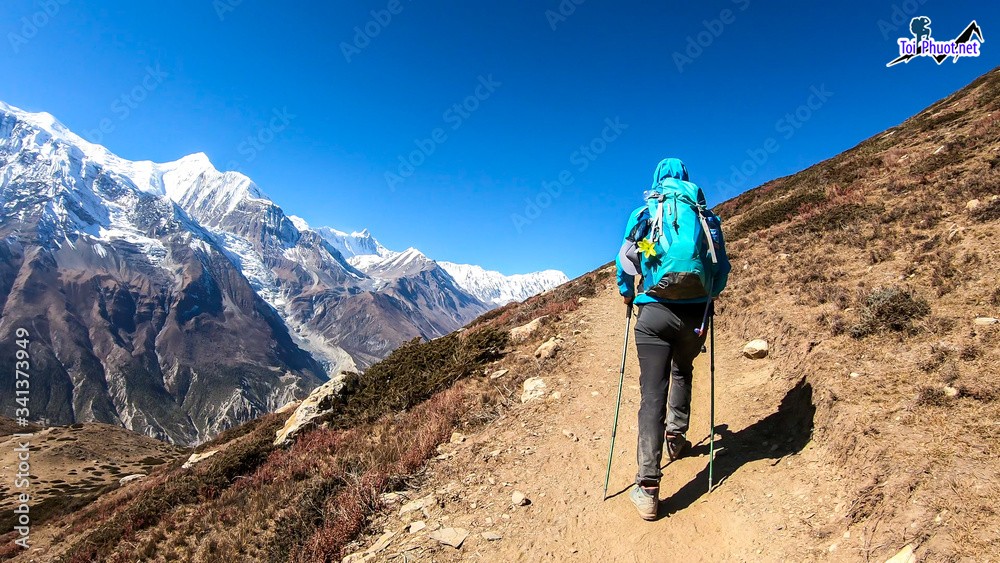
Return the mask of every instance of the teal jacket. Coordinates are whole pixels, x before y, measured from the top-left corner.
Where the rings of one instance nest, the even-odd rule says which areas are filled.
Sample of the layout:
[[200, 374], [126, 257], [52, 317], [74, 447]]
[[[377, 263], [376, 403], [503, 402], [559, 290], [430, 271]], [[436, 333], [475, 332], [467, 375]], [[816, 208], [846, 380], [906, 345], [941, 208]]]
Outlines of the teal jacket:
[[[726, 286], [731, 266], [726, 253], [722, 231], [717, 221], [712, 230], [712, 234], [718, 262], [712, 265], [711, 280], [711, 294], [713, 298], [719, 295]], [[623, 269], [620, 255], [616, 260], [616, 275], [619, 292], [623, 297], [635, 297], [635, 304], [642, 304], [655, 302], [670, 303], [704, 303], [709, 297], [683, 300], [675, 300], [659, 299], [643, 293], [635, 296], [635, 276], [627, 274]], [[683, 162], [675, 158], [668, 158], [661, 161], [656, 168], [653, 179], [653, 191], [664, 182], [678, 181], [688, 182], [689, 174]], [[622, 240], [623, 245], [636, 226], [647, 206], [643, 205], [632, 212], [629, 217]], [[701, 188], [697, 188], [697, 194], [698, 202], [704, 205], [706, 200]], [[690, 189], [696, 188], [693, 184], [689, 184]]]

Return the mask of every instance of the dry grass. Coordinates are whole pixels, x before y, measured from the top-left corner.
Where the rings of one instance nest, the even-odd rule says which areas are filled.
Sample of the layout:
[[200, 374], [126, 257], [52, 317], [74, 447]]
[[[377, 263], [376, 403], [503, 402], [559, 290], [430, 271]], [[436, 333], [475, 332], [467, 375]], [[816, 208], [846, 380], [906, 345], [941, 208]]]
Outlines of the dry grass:
[[482, 367], [502, 356], [508, 333], [489, 326], [422, 343], [409, 342], [345, 388], [340, 404], [320, 427], [305, 433], [288, 450], [275, 449], [272, 441], [288, 415], [271, 415], [228, 431], [199, 450], [220, 449], [218, 453], [187, 471], [174, 464], [134, 486], [115, 491], [77, 514], [70, 522], [76, 538], [61, 559], [65, 561], [174, 561], [262, 560], [327, 561], [363, 529], [385, 490], [400, 487], [449, 435], [462, 416], [489, 406], [498, 393], [470, 392], [456, 382], [482, 371]]
[[[1000, 73], [994, 72], [893, 130], [895, 134], [876, 136], [848, 152], [791, 177], [779, 179], [716, 207], [738, 227], [726, 230], [736, 257], [719, 329], [777, 343], [773, 358], [785, 378], [808, 374], [818, 397], [814, 440], [834, 462], [831, 468], [854, 501], [843, 511], [844, 520], [816, 529], [817, 537], [838, 537], [850, 528], [859, 559], [884, 560], [909, 541], [917, 543], [921, 560], [1000, 560], [1000, 525], [993, 507], [1000, 501], [1000, 448], [1000, 404], [995, 375], [1000, 356], [996, 343], [1000, 327], [972, 325], [975, 316], [1000, 316], [1000, 258], [988, 246], [1000, 233], [1000, 198], [993, 200], [1000, 175], [1000, 114], [986, 115], [1000, 107]], [[787, 203], [821, 192], [825, 199], [795, 209]], [[966, 202], [974, 198], [982, 201], [976, 210], [966, 211]], [[818, 342], [820, 352], [796, 354]], [[863, 373], [857, 378], [846, 377], [851, 370]]]

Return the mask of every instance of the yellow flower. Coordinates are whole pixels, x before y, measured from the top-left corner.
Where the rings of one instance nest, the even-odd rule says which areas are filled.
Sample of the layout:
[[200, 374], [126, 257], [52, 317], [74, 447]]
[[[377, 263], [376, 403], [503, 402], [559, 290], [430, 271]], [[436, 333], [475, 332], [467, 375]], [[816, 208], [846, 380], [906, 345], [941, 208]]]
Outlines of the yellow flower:
[[656, 252], [654, 243], [645, 239], [641, 239], [643, 240], [638, 241], [637, 246], [638, 250], [643, 253], [644, 257], [649, 258], [656, 255]]

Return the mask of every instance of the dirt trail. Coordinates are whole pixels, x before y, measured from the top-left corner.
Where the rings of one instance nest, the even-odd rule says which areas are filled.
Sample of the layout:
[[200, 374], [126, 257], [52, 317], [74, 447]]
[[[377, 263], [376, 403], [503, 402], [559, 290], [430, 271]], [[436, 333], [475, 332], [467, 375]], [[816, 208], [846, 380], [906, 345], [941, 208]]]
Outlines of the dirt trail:
[[[415, 561], [486, 560], [681, 561], [864, 560], [872, 546], [850, 540], [844, 515], [851, 503], [838, 496], [836, 471], [827, 472], [815, 445], [809, 441], [812, 412], [810, 387], [774, 380], [772, 359], [748, 360], [739, 353], [744, 342], [716, 332], [716, 422], [720, 427], [715, 474], [718, 487], [708, 495], [709, 374], [707, 353], [696, 361], [690, 440], [697, 443], [690, 456], [664, 467], [659, 520], [642, 522], [626, 495], [635, 475], [636, 414], [639, 402], [637, 361], [631, 336], [613, 466], [607, 501], [601, 499], [615, 404], [625, 308], [609, 287], [555, 326], [567, 341], [557, 357], [542, 364], [547, 398], [512, 407], [503, 417], [468, 435], [463, 442], [441, 446], [442, 458], [432, 462], [419, 490], [409, 491], [372, 528], [375, 534], [385, 531], [386, 546], [373, 554], [378, 560]], [[437, 528], [463, 528], [470, 533], [460, 549], [441, 545], [427, 536]], [[433, 495], [432, 505], [399, 516], [400, 504]], [[531, 500], [528, 506], [512, 506], [513, 491], [521, 491]], [[514, 354], [530, 354], [538, 343], [536, 338]], [[427, 528], [410, 534], [408, 523], [420, 520]], [[481, 533], [493, 532], [501, 537], [488, 542]], [[513, 372], [496, 381], [512, 385]], [[372, 535], [360, 549], [370, 549], [376, 538]]]

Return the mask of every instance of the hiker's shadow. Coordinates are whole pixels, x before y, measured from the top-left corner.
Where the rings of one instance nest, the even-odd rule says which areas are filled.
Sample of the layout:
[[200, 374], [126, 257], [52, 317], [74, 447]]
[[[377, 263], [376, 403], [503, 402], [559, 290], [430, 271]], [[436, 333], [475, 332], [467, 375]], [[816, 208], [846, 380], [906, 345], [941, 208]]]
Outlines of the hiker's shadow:
[[[716, 456], [713, 474], [715, 486], [720, 485], [740, 467], [751, 462], [766, 459], [779, 460], [788, 455], [801, 451], [810, 440], [814, 422], [815, 408], [812, 402], [812, 386], [803, 379], [784, 396], [776, 412], [738, 432], [731, 432], [726, 424], [717, 425]], [[660, 517], [686, 509], [708, 491], [708, 476], [709, 468], [706, 463], [706, 467], [676, 492], [665, 497], [660, 504]], [[707, 438], [690, 450], [689, 456], [708, 456], [710, 447]], [[661, 495], [669, 492], [661, 489]]]

